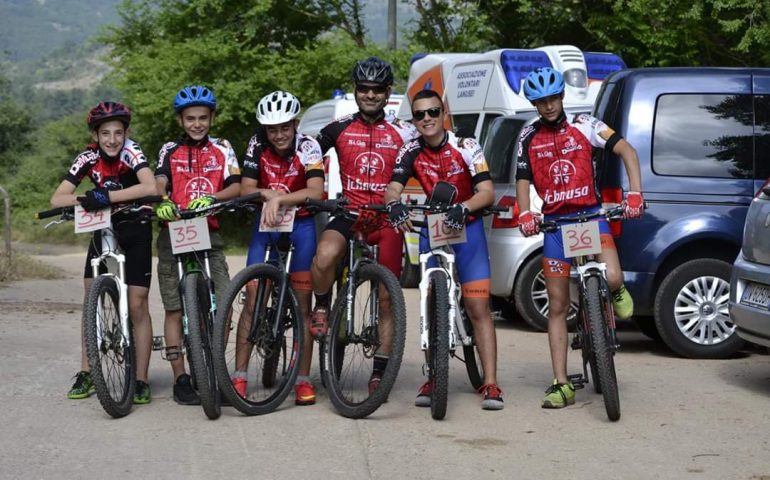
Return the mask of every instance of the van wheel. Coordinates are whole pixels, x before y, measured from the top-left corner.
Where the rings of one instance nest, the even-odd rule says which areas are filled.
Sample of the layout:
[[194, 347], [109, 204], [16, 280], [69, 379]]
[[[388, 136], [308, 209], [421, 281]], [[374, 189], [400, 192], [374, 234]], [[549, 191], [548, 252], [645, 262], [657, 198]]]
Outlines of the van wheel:
[[671, 271], [665, 278], [657, 290], [654, 307], [655, 323], [662, 339], [675, 353], [688, 358], [726, 358], [737, 352], [746, 343], [735, 333], [735, 324], [731, 321], [728, 311], [731, 265], [725, 261], [714, 259], [694, 259], [686, 262]]
[[[529, 259], [521, 268], [517, 276], [514, 288], [514, 300], [517, 310], [522, 318], [533, 328], [540, 331], [547, 331], [548, 323], [548, 297], [542, 267], [542, 255], [540, 254]], [[573, 330], [574, 328], [578, 305], [573, 297], [568, 314], [568, 329]]]
[[409, 260], [408, 254], [404, 253], [402, 256], [402, 267], [399, 281], [402, 288], [415, 288], [418, 286], [420, 279], [420, 266], [411, 264]]
[[661, 341], [661, 337], [654, 320], [654, 317], [648, 316], [634, 316], [633, 320], [636, 325], [643, 334], [649, 338], [656, 341]]

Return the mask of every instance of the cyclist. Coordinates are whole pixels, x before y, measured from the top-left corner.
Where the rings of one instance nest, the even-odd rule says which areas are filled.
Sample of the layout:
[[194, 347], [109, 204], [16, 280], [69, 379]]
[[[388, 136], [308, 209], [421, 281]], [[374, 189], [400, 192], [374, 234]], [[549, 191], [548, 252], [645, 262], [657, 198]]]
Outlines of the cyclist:
[[[298, 119], [301, 107], [299, 100], [289, 92], [276, 91], [263, 97], [257, 104], [256, 116], [261, 126], [250, 140], [243, 164], [242, 194], [260, 192], [264, 198], [263, 206], [265, 223], [275, 224], [279, 207], [300, 205], [308, 198], [319, 200], [323, 197], [324, 185], [323, 158], [320, 147], [315, 139], [297, 132]], [[296, 215], [291, 238], [295, 248], [290, 269], [292, 285], [301, 307], [307, 333], [302, 346], [303, 352], [295, 388], [295, 404], [300, 405], [310, 405], [315, 403], [315, 390], [308, 376], [312, 360], [313, 340], [309, 333], [310, 311], [312, 292], [310, 277], [310, 265], [316, 249], [316, 233], [314, 217], [305, 209], [301, 207]], [[260, 232], [260, 222], [257, 216], [247, 257], [247, 265], [264, 262], [266, 245], [278, 239], [279, 233]], [[236, 371], [231, 380], [236, 390], [241, 396], [246, 397], [246, 368], [249, 354], [240, 342], [236, 342]]]
[[[237, 197], [240, 192], [240, 171], [234, 151], [227, 140], [210, 137], [209, 131], [215, 119], [217, 103], [214, 93], [205, 86], [192, 85], [182, 88], [176, 95], [173, 106], [179, 126], [185, 131], [179, 139], [164, 144], [160, 151], [155, 177], [158, 193], [170, 197], [156, 206], [156, 215], [162, 220], [175, 221], [178, 208], [194, 209], [209, 206], [217, 201], [224, 201]], [[181, 347], [182, 335], [182, 307], [178, 289], [179, 278], [176, 261], [172, 252], [169, 232], [164, 223], [157, 240], [159, 288], [165, 311], [164, 329], [167, 357], [171, 363], [174, 377], [173, 396], [176, 403], [184, 405], [200, 405], [200, 399], [192, 386], [190, 375], [186, 373]], [[223, 250], [224, 242], [218, 231], [220, 222], [213, 216], [207, 218], [212, 249], [209, 253], [209, 264], [217, 300], [220, 304], [229, 280], [229, 273]]]
[[[472, 323], [484, 373], [484, 385], [478, 389], [482, 397], [482, 409], [499, 410], [504, 407], [502, 392], [496, 381], [497, 342], [495, 330], [489, 307], [490, 272], [489, 259], [482, 218], [470, 214], [493, 204], [495, 198], [493, 185], [484, 156], [478, 143], [473, 138], [457, 138], [454, 133], [444, 129], [445, 111], [440, 95], [432, 90], [422, 90], [412, 98], [412, 120], [421, 136], [401, 148], [384, 200], [388, 206], [388, 214], [391, 225], [404, 233], [411, 228], [408, 209], [400, 200], [400, 195], [410, 177], [416, 178], [429, 198], [439, 180], [447, 182], [457, 188], [456, 202], [447, 213], [444, 222], [452, 230], [466, 230], [467, 239], [465, 243], [452, 245], [456, 258], [456, 265], [462, 287], [463, 303]], [[432, 385], [428, 380], [418, 391], [415, 406], [431, 406]], [[430, 251], [427, 231], [420, 235], [420, 252]]]
[[[94, 143], [90, 144], [76, 158], [68, 172], [55, 191], [50, 201], [53, 207], [65, 207], [79, 204], [89, 211], [105, 208], [114, 203], [124, 202], [146, 196], [155, 195], [154, 184], [147, 160], [139, 145], [127, 137], [131, 116], [130, 110], [124, 104], [108, 101], [99, 103], [88, 112], [87, 123]], [[152, 234], [150, 225], [120, 221], [130, 219], [130, 214], [116, 214], [113, 218], [113, 227], [119, 245], [126, 255], [126, 282], [128, 286], [128, 304], [136, 341], [137, 365], [137, 380], [133, 402], [137, 404], [145, 404], [151, 402], [151, 394], [148, 382], [148, 369], [152, 346], [152, 327], [148, 304], [148, 296], [151, 279], [151, 246]], [[86, 398], [95, 392], [86, 355], [84, 340], [81, 336], [81, 371], [76, 374], [74, 383], [67, 396], [71, 399]], [[97, 231], [90, 242], [84, 272], [84, 284], [86, 296], [93, 280], [93, 275], [90, 261], [101, 253], [101, 234]], [[90, 178], [94, 188], [86, 192], [84, 200], [78, 201], [74, 192], [85, 176]]]
[[[643, 214], [644, 204], [641, 192], [641, 177], [636, 150], [617, 133], [601, 121], [587, 114], [573, 115], [563, 111], [564, 79], [560, 72], [547, 67], [534, 70], [526, 77], [523, 88], [526, 97], [537, 109], [540, 119], [521, 134], [518, 148], [517, 181], [517, 199], [521, 211], [519, 218], [521, 231], [526, 237], [539, 233], [540, 216], [530, 211], [529, 187], [532, 182], [543, 203], [542, 209], [546, 220], [558, 220], [561, 216], [583, 211], [595, 212], [601, 207], [592, 158], [593, 148], [609, 149], [623, 159], [630, 187], [623, 205], [625, 218], [639, 218]], [[542, 403], [542, 408], [561, 408], [574, 403], [574, 387], [567, 379], [567, 351], [568, 343], [566, 318], [570, 303], [568, 283], [571, 263], [564, 255], [560, 231], [545, 234], [543, 268], [549, 302], [548, 335], [554, 379]], [[612, 293], [615, 313], [619, 319], [628, 319], [633, 313], [633, 300], [624, 285], [617, 252], [606, 220], [599, 219], [602, 251], [598, 258], [607, 265], [607, 280]]]
[[[350, 205], [381, 204], [400, 147], [417, 134], [413, 125], [394, 119], [386, 119], [384, 109], [389, 97], [393, 80], [391, 65], [376, 57], [369, 58], [356, 62], [351, 73], [352, 80], [359, 112], [335, 120], [321, 130], [317, 137], [323, 153], [334, 147], [338, 156], [343, 196], [350, 200]], [[312, 282], [316, 304], [311, 320], [311, 334], [318, 338], [327, 332], [331, 287], [334, 282], [336, 265], [346, 252], [346, 243], [352, 234], [351, 229], [353, 222], [340, 216], [331, 220], [321, 235], [311, 268]], [[400, 277], [403, 234], [392, 229], [383, 228], [368, 235], [366, 240], [370, 245], [379, 244], [379, 262], [391, 271], [396, 277]], [[373, 372], [370, 382], [370, 391], [375, 390], [387, 365], [390, 345], [383, 345], [374, 357]], [[387, 293], [380, 296], [380, 316], [383, 327], [393, 320]]]

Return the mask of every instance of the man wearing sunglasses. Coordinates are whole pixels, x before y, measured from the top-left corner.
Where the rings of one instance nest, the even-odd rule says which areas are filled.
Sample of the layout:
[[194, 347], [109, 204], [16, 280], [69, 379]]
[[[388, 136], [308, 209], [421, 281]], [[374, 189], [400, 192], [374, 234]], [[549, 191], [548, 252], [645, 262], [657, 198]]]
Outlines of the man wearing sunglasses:
[[[478, 389], [482, 397], [482, 408], [486, 410], [501, 410], [504, 406], [502, 392], [496, 381], [496, 335], [489, 307], [490, 275], [489, 257], [482, 219], [469, 214], [494, 204], [494, 188], [481, 147], [474, 138], [457, 138], [453, 132], [444, 129], [445, 110], [439, 94], [432, 90], [424, 90], [417, 93], [412, 100], [412, 121], [422, 136], [405, 144], [401, 149], [384, 199], [388, 206], [388, 214], [391, 225], [404, 233], [412, 228], [408, 210], [399, 198], [409, 178], [415, 177], [429, 198], [440, 183], [448, 183], [456, 193], [454, 206], [447, 212], [444, 222], [447, 227], [456, 230], [466, 229], [466, 243], [452, 245], [455, 254], [457, 270], [462, 288], [463, 303], [472, 323], [484, 373], [484, 385]], [[414, 403], [418, 406], [431, 406], [432, 384], [428, 381], [420, 389]], [[426, 231], [420, 235], [420, 252], [430, 251], [428, 236]]]
[[[370, 57], [355, 64], [351, 73], [356, 102], [360, 111], [333, 121], [319, 132], [317, 139], [324, 154], [331, 148], [335, 148], [338, 156], [342, 193], [353, 207], [369, 204], [382, 204], [384, 194], [391, 176], [397, 154], [402, 145], [417, 135], [414, 126], [394, 119], [386, 119], [384, 108], [388, 101], [393, 81], [393, 73], [390, 65], [377, 57]], [[321, 338], [327, 332], [331, 290], [335, 277], [336, 266], [345, 253], [347, 241], [351, 235], [352, 222], [344, 218], [336, 217], [329, 222], [320, 238], [311, 268], [312, 284], [316, 300], [316, 304], [311, 318], [310, 333], [316, 338]], [[379, 246], [379, 262], [399, 277], [401, 268], [403, 237], [401, 233], [389, 228], [382, 228], [366, 236], [368, 244]], [[374, 356], [373, 372], [369, 385], [370, 392], [376, 389], [387, 363], [391, 345], [382, 344]], [[380, 296], [380, 321], [386, 325], [392, 318], [388, 297]]]

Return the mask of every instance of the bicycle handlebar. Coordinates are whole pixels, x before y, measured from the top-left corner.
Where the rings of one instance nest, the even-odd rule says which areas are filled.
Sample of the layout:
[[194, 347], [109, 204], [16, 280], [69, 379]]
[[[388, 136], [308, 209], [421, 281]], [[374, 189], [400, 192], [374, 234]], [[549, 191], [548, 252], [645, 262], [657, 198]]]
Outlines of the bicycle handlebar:
[[217, 214], [224, 210], [235, 209], [248, 206], [256, 201], [262, 201], [264, 196], [259, 192], [255, 192], [250, 194], [238, 197], [228, 200], [214, 203], [208, 206], [195, 209], [185, 210], [179, 210], [179, 219], [189, 219], [202, 216], [209, 216]]
[[[126, 210], [137, 211], [148, 204], [157, 203], [163, 200], [164, 196], [154, 195], [152, 196], [147, 196], [124, 202], [114, 204], [113, 209], [113, 213], [117, 213]], [[39, 220], [56, 216], [61, 215], [73, 214], [74, 210], [74, 206], [68, 206], [66, 207], [58, 207], [48, 210], [36, 213], [35, 218]], [[85, 197], [80, 196], [76, 199], [81, 200], [85, 198]]]
[[558, 228], [559, 224], [570, 223], [583, 223], [595, 218], [603, 217], [610, 221], [622, 220], [624, 218], [623, 213], [623, 207], [619, 205], [608, 210], [600, 209], [598, 211], [590, 213], [582, 213], [569, 217], [562, 217], [557, 221], [545, 221], [540, 224], [541, 231], [546, 232], [555, 232]]

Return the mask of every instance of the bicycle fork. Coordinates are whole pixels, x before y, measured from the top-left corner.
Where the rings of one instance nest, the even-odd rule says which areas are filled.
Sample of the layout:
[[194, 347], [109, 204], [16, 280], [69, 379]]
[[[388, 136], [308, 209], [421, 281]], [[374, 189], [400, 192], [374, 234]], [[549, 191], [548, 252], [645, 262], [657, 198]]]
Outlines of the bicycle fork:
[[[457, 321], [459, 315], [458, 288], [450, 273], [454, 271], [454, 253], [439, 250], [419, 254], [421, 270], [421, 279], [418, 287], [420, 292], [420, 348], [427, 355], [429, 351], [430, 341], [430, 328], [428, 314], [428, 291], [430, 287], [430, 274], [434, 271], [440, 271], [446, 273], [448, 293], [449, 308], [448, 315], [449, 353], [453, 356], [457, 346], [458, 324], [463, 323]], [[444, 267], [437, 267], [427, 268], [429, 259], [436, 256], [442, 256]], [[464, 344], [470, 344], [471, 340], [462, 326], [460, 334]], [[423, 366], [423, 374], [427, 375], [429, 367], [427, 361]]]
[[[91, 259], [92, 277], [95, 280], [99, 275], [99, 268], [102, 263], [107, 264], [107, 261], [112, 260], [117, 264], [117, 274], [106, 274], [115, 277], [118, 288], [118, 305], [120, 317], [121, 344], [131, 348], [131, 340], [128, 304], [128, 288], [124, 280], [125, 276], [125, 255], [121, 253], [115, 253], [118, 247], [115, 236], [108, 234], [102, 234], [102, 253], [97, 257]], [[105, 345], [104, 330], [97, 325], [96, 331], [97, 337], [97, 343], [100, 350], [109, 350], [117, 341], [114, 330], [109, 332], [110, 338], [106, 339], [107, 344]], [[102, 298], [99, 298], [97, 312], [103, 311]]]

